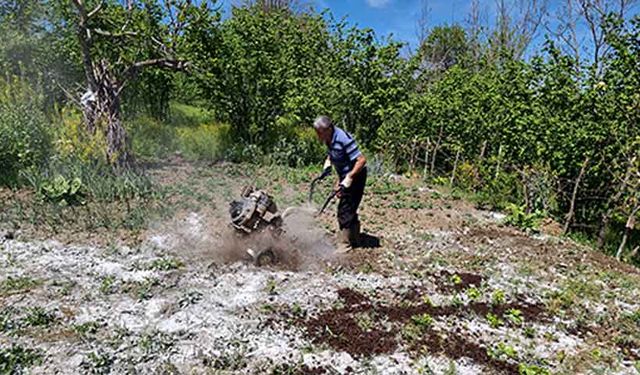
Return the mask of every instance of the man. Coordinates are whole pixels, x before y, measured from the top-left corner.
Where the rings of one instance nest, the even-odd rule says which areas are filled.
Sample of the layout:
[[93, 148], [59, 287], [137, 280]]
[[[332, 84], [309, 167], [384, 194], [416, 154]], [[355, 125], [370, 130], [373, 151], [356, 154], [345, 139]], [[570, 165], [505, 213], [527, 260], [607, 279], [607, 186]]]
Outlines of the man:
[[319, 140], [328, 147], [328, 155], [324, 164], [324, 169], [329, 168], [333, 165], [339, 177], [334, 188], [340, 201], [338, 207], [338, 221], [339, 225], [338, 242], [338, 252], [344, 253], [350, 251], [353, 245], [357, 245], [360, 233], [360, 224], [357, 211], [363, 196], [367, 175], [366, 160], [359, 150], [355, 140], [350, 134], [338, 127], [334, 126], [330, 118], [326, 116], [320, 116], [315, 120], [313, 125]]

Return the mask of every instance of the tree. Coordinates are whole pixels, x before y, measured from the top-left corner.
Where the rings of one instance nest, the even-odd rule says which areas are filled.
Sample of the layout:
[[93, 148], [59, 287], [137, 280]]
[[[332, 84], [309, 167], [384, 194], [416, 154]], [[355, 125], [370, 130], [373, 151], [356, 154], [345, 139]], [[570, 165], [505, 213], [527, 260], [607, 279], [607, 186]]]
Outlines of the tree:
[[448, 69], [464, 60], [469, 52], [469, 45], [465, 30], [459, 25], [451, 26], [439, 26], [432, 29], [420, 47], [419, 53], [426, 69], [437, 72], [441, 72]]
[[80, 101], [83, 108], [84, 118], [89, 135], [93, 135], [98, 130], [102, 131], [107, 144], [106, 155], [108, 162], [117, 168], [125, 168], [131, 165], [133, 159], [127, 134], [122, 122], [121, 99], [123, 91], [129, 82], [135, 79], [142, 70], [152, 67], [177, 71], [186, 70], [193, 65], [190, 47], [192, 41], [210, 32], [219, 17], [208, 2], [197, 3], [189, 0], [157, 2], [145, 0], [141, 1], [87, 3], [83, 0], [72, 0], [75, 12], [71, 12], [63, 5], [62, 10], [70, 24], [74, 25], [84, 70], [87, 88]]

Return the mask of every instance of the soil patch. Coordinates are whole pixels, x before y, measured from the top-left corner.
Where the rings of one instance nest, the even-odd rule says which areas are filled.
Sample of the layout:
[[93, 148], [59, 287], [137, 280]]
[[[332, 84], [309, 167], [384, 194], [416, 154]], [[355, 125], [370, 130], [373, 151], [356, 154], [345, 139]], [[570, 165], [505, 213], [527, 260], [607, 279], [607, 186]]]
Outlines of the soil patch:
[[484, 278], [480, 275], [462, 272], [453, 273], [445, 270], [440, 272], [439, 276], [434, 276], [436, 280], [436, 283], [441, 291], [449, 293], [452, 292], [460, 292], [471, 287], [480, 287]]
[[444, 337], [440, 336], [437, 332], [431, 331], [425, 333], [422, 339], [414, 343], [410, 346], [409, 350], [415, 352], [420, 352], [425, 351], [432, 354], [441, 354], [454, 359], [459, 359], [464, 357], [472, 359], [474, 362], [491, 368], [502, 374], [519, 374], [519, 370], [518, 365], [496, 359], [489, 356], [486, 348], [478, 344], [465, 339], [463, 335], [459, 335]]

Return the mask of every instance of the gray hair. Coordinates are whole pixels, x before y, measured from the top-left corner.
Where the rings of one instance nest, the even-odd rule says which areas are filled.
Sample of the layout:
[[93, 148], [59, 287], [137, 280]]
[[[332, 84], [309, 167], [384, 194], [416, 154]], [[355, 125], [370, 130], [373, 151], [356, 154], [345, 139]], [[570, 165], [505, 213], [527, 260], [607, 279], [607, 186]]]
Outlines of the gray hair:
[[328, 116], [321, 116], [317, 117], [312, 126], [316, 129], [327, 129], [332, 128], [333, 124], [331, 120]]

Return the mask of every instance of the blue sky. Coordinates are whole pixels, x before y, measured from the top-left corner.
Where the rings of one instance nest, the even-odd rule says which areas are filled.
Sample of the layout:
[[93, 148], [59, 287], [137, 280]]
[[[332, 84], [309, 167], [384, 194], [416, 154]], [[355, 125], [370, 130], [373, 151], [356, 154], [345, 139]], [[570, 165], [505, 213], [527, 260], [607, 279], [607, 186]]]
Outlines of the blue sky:
[[[396, 40], [408, 43], [410, 49], [416, 49], [418, 42], [418, 21], [421, 17], [423, 1], [419, 0], [298, 0], [304, 5], [310, 5], [319, 11], [329, 9], [336, 19], [346, 18], [348, 22], [363, 28], [372, 28], [380, 40], [390, 35]], [[427, 21], [430, 27], [447, 24], [465, 23], [471, 11], [472, 0], [423, 0], [427, 3], [428, 13]], [[495, 17], [496, 0], [479, 0], [481, 22], [484, 26], [491, 24]], [[546, 19], [550, 24], [550, 28], [554, 28], [554, 16], [562, 8], [560, 0], [547, 0], [547, 9], [548, 15]], [[534, 52], [543, 43], [548, 30], [540, 25], [536, 37], [529, 46]], [[590, 36], [588, 30], [584, 24], [578, 24], [578, 37], [582, 42], [587, 41]], [[224, 9], [228, 10], [231, 3], [237, 3], [243, 0], [222, 0], [224, 5]], [[627, 13], [628, 17], [636, 14], [640, 8], [640, 4]], [[507, 6], [514, 6], [516, 0], [506, 0]]]
[[[416, 44], [418, 38], [417, 23], [421, 14], [421, 0], [315, 0], [316, 7], [320, 9], [327, 8], [338, 18], [346, 16], [349, 21], [362, 27], [369, 27], [375, 30], [379, 37], [391, 35], [397, 40], [408, 42], [412, 45]], [[430, 0], [429, 5], [429, 24], [437, 24], [463, 22], [468, 11], [470, 0]]]
[[[395, 40], [407, 42], [414, 45], [418, 39], [416, 25], [421, 13], [421, 0], [300, 0], [304, 4], [309, 4], [317, 10], [329, 9], [338, 20], [345, 16], [349, 22], [363, 28], [372, 28], [375, 32], [379, 39], [392, 34]], [[464, 21], [469, 9], [470, 0], [429, 0], [430, 15], [429, 20], [431, 24], [440, 24]], [[230, 4], [238, 2], [233, 0], [223, 0], [225, 9], [229, 8]], [[494, 0], [481, 0], [490, 3]]]

